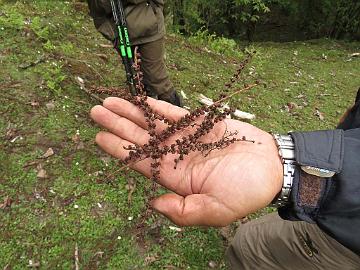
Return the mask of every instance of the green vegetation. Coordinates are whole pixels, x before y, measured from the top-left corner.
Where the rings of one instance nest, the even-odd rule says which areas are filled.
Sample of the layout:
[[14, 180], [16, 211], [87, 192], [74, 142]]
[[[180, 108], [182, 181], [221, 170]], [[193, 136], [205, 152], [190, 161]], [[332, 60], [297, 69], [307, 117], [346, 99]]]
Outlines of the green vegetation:
[[[124, 72], [118, 58], [106, 41], [95, 30], [84, 3], [67, 1], [0, 1], [0, 207], [0, 269], [25, 269], [30, 265], [43, 269], [74, 269], [78, 259], [79, 269], [207, 269], [210, 261], [216, 262], [216, 269], [226, 269], [224, 253], [227, 244], [217, 229], [197, 228], [176, 229], [167, 219], [149, 211], [147, 198], [151, 183], [134, 172], [129, 171], [117, 173], [117, 162], [99, 150], [94, 143], [95, 134], [100, 130], [88, 117], [89, 110], [96, 103], [79, 88], [74, 77], [80, 76], [89, 85], [116, 86], [125, 84]], [[349, 43], [323, 39], [304, 42], [278, 43], [254, 43], [248, 48], [243, 44], [202, 34], [188, 40], [176, 34], [168, 34], [167, 39], [167, 63], [171, 77], [179, 90], [183, 90], [189, 98], [185, 104], [191, 107], [198, 106], [197, 97], [200, 92], [212, 98], [222, 91], [224, 84], [236, 69], [245, 49], [258, 51], [247, 72], [248, 76], [261, 79], [263, 86], [233, 98], [230, 103], [240, 109], [256, 114], [257, 118], [252, 123], [268, 131], [308, 130], [333, 128], [343, 112], [352, 102], [360, 82], [360, 59], [350, 55], [360, 50], [360, 42]]]
[[279, 40], [279, 32], [289, 31], [285, 39], [288, 40], [310, 38], [328, 37], [340, 39], [360, 40], [360, 2], [356, 0], [319, 0], [315, 1], [311, 0], [229, 0], [225, 1], [207, 0], [170, 0], [166, 2], [167, 8], [167, 12], [172, 15], [174, 28], [184, 34], [196, 33], [200, 29], [205, 29], [211, 33], [234, 38], [245, 38], [249, 40]]

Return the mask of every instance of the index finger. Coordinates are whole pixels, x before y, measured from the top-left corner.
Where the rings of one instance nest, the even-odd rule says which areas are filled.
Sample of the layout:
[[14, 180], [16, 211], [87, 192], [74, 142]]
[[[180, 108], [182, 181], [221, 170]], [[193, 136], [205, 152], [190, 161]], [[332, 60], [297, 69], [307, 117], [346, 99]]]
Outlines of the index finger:
[[[109, 110], [119, 115], [128, 119], [144, 129], [147, 129], [147, 124], [145, 119], [143, 110], [130, 102], [126, 100], [120, 98], [112, 97], [104, 99], [103, 106]], [[161, 116], [166, 118], [172, 122], [177, 121], [185, 115], [189, 113], [187, 110], [178, 107], [164, 101], [155, 100], [155, 99], [148, 97], [147, 102], [154, 112]], [[159, 123], [159, 126], [162, 130], [167, 125]]]

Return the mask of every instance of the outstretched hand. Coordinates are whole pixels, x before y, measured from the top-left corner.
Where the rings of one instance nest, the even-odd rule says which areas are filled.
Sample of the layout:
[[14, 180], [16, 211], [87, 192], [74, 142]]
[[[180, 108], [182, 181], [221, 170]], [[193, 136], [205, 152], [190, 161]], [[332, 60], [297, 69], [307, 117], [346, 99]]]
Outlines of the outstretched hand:
[[[256, 141], [254, 143], [239, 141], [223, 149], [215, 150], [206, 156], [199, 152], [193, 152], [177, 164], [178, 168], [174, 169], [174, 161], [175, 155], [169, 154], [163, 157], [161, 161], [159, 184], [173, 192], [162, 196], [152, 202], [153, 207], [177, 224], [183, 226], [195, 225], [226, 226], [232, 222], [268, 205], [281, 189], [283, 171], [281, 162], [275, 142], [271, 135], [249, 124], [234, 120], [227, 119], [215, 125], [208, 135], [204, 136], [203, 140], [208, 142], [221, 140], [225, 131], [233, 132], [238, 131], [239, 138], [244, 137]], [[95, 106], [91, 111], [91, 116], [95, 122], [107, 129], [96, 136], [96, 142], [102, 149], [113, 156], [122, 160], [128, 156], [129, 151], [123, 148], [134, 144], [141, 145], [146, 144], [150, 138], [144, 116], [141, 110], [126, 100], [115, 98], [107, 98], [101, 106]], [[165, 102], [148, 98], [148, 102], [155, 112], [173, 121], [177, 120], [189, 112]], [[131, 167], [148, 177], [151, 177], [151, 160], [143, 160], [131, 165]], [[186, 130], [174, 135], [165, 142], [169, 145], [186, 134]], [[157, 131], [163, 130], [167, 125], [159, 121], [157, 125]]]

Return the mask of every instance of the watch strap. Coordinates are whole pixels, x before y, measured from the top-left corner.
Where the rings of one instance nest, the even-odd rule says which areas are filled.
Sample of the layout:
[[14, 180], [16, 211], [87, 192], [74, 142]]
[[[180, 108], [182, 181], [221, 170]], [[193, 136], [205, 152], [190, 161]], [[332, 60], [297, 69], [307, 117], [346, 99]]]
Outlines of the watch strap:
[[281, 207], [287, 204], [289, 200], [295, 175], [297, 168], [295, 160], [295, 148], [294, 143], [290, 135], [282, 135], [274, 134], [273, 136], [277, 145], [279, 152], [279, 156], [281, 157], [283, 165], [283, 183], [282, 188], [280, 192], [276, 198], [271, 204], [276, 207]]

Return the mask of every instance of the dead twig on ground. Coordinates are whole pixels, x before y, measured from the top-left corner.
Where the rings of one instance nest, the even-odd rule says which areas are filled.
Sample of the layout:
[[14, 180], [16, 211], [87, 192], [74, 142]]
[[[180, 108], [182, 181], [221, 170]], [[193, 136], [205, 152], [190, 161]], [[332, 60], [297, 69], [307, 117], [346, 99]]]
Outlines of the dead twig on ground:
[[82, 90], [91, 97], [100, 102], [101, 103], [103, 103], [104, 99], [103, 99], [97, 95], [93, 93], [85, 87], [85, 83], [83, 79], [81, 77], [77, 76], [76, 78], [75, 76], [76, 81], [80, 87], [81, 91]]
[[79, 270], [80, 269], [79, 264], [79, 252], [78, 245], [76, 242], [74, 255], [75, 261], [75, 270]]

